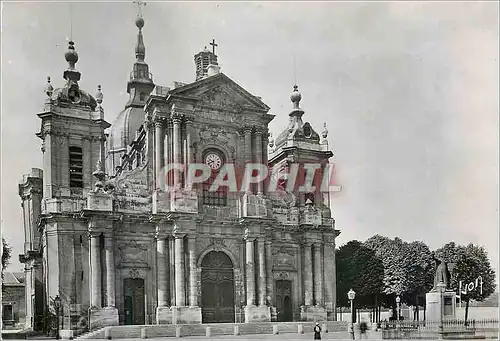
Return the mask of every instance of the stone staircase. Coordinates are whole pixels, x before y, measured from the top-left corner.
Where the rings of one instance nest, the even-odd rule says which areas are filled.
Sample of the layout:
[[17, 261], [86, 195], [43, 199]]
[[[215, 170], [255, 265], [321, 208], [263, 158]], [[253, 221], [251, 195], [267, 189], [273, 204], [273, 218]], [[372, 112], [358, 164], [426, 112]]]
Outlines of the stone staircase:
[[[129, 325], [106, 327], [86, 334], [78, 337], [75, 339], [102, 339], [147, 338], [172, 337], [207, 336], [205, 337], [228, 335], [244, 335], [267, 334], [313, 334], [314, 322], [260, 322], [258, 323], [223, 323], [211, 324], [153, 325]], [[331, 322], [322, 322], [322, 329], [323, 333], [331, 333], [346, 332], [348, 324], [344, 321]]]

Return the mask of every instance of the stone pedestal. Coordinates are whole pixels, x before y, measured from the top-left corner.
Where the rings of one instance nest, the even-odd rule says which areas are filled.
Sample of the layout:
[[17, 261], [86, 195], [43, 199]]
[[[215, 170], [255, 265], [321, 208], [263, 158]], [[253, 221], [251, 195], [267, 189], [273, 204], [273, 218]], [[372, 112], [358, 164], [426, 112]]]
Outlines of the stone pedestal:
[[108, 326], [115, 326], [119, 325], [119, 318], [118, 309], [113, 307], [97, 308], [99, 307], [89, 307], [89, 321], [90, 329], [94, 330]]
[[62, 330], [61, 329], [60, 334], [61, 339], [66, 340], [73, 340], [74, 338], [74, 334], [73, 330]]
[[270, 322], [271, 320], [271, 314], [270, 307], [266, 306], [260, 306], [248, 305], [244, 307], [245, 319], [245, 323], [252, 322]]
[[446, 291], [442, 293], [438, 291], [432, 291], [426, 294], [426, 319], [432, 321], [439, 321], [441, 317], [441, 308], [443, 308], [443, 320], [455, 319], [456, 313], [456, 293], [452, 291]]
[[301, 320], [304, 321], [312, 321], [316, 322], [321, 321], [327, 321], [327, 312], [325, 307], [317, 306], [301, 306]]
[[175, 306], [171, 307], [172, 321], [173, 324], [201, 324], [202, 320], [201, 307], [191, 307], [185, 306], [181, 307]]
[[161, 306], [163, 307], [157, 307], [156, 310], [156, 323], [159, 324], [172, 324], [173, 319], [171, 307], [165, 306]]

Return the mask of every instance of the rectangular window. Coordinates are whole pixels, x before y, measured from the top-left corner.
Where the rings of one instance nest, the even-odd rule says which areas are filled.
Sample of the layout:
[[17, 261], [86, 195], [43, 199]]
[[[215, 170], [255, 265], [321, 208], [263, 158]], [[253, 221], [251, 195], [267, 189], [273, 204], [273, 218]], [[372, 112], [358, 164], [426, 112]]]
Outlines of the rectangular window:
[[71, 146], [73, 147], [69, 147], [69, 161], [70, 183], [70, 188], [83, 188], [83, 155], [81, 147], [77, 147]]
[[2, 316], [3, 321], [13, 321], [14, 319], [13, 310], [13, 306], [10, 304], [7, 304], [3, 305], [3, 318]]
[[209, 191], [212, 184], [216, 178], [218, 172], [212, 170], [212, 175], [207, 181], [203, 183], [203, 187], [202, 191], [203, 197], [203, 204], [207, 205], [218, 206], [227, 206], [227, 187], [218, 187], [216, 191]]

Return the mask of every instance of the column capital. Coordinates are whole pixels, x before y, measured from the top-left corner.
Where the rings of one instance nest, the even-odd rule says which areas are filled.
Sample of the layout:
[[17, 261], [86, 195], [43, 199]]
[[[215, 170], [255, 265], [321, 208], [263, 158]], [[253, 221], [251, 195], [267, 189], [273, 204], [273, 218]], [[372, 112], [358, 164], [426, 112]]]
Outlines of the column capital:
[[184, 238], [187, 234], [186, 232], [182, 231], [181, 230], [178, 225], [175, 225], [172, 231], [172, 235], [175, 239], [179, 239]]
[[255, 126], [254, 128], [254, 132], [256, 135], [265, 136], [263, 135], [267, 132], [267, 128], [259, 126]]
[[191, 126], [194, 122], [195, 118], [193, 116], [185, 115], [184, 114], [185, 120], [186, 127], [187, 126]]
[[160, 240], [165, 240], [169, 238], [167, 237], [169, 237], [167, 233], [163, 231], [156, 231], [155, 234], [155, 239]]
[[247, 241], [252, 241], [257, 239], [258, 235], [250, 230], [251, 229], [246, 228], [244, 232], [244, 237], [243, 239]]
[[183, 115], [177, 112], [173, 111], [171, 113], [171, 118], [174, 125], [177, 125], [181, 123], [183, 119]]
[[244, 125], [240, 128], [240, 132], [245, 135], [253, 133], [252, 132], [254, 127], [250, 125]]
[[100, 236], [102, 233], [102, 231], [98, 230], [88, 230], [86, 233], [88, 239], [97, 238], [95, 237], [100, 237]]
[[167, 120], [165, 117], [159, 116], [154, 116], [152, 120], [156, 128], [157, 127], [163, 127], [165, 124]]
[[315, 244], [314, 243], [314, 242], [310, 240], [304, 239], [302, 239], [299, 244], [303, 247], [310, 247]]

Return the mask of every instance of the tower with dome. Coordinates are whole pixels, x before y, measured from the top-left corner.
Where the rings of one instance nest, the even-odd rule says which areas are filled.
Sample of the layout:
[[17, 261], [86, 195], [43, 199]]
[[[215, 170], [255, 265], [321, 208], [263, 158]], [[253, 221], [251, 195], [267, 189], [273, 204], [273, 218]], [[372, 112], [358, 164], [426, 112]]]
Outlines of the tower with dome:
[[[164, 86], [155, 83], [147, 63], [143, 32], [145, 21], [140, 15], [135, 23], [138, 30], [135, 51], [136, 59], [127, 84], [128, 102], [111, 125], [105, 119], [104, 87], [98, 86], [94, 97], [79, 87], [81, 75], [76, 69], [79, 58], [72, 40], [65, 55], [69, 67], [63, 72], [64, 86], [54, 89], [50, 77], [45, 89], [47, 97], [42, 111], [38, 115], [41, 126], [37, 136], [42, 140], [43, 169], [34, 169], [18, 184], [24, 215], [25, 251], [20, 257], [26, 268], [27, 328], [43, 329], [53, 299], [58, 296], [64, 311], [61, 321], [62, 331], [70, 335], [114, 325], [233, 323], [304, 321], [326, 321], [335, 319], [335, 239], [340, 233], [331, 214], [329, 195], [316, 189], [305, 193], [287, 185], [287, 176], [292, 165], [320, 164], [317, 177], [327, 171], [332, 154], [328, 149], [326, 127], [319, 133], [304, 119], [304, 111], [300, 108], [301, 94], [295, 85], [292, 92], [288, 126], [274, 138], [267, 127], [275, 116], [261, 98], [249, 93], [221, 71], [215, 49], [217, 44], [212, 40], [212, 51], [206, 48], [195, 55], [193, 80]], [[209, 188], [226, 164], [240, 169], [249, 163], [269, 165], [282, 190], [270, 191], [268, 179], [241, 192], [229, 191], [226, 186], [212, 192]], [[195, 184], [178, 172], [163, 174], [166, 165], [206, 163], [212, 172], [202, 184]], [[165, 183], [176, 190], [166, 192]]]

